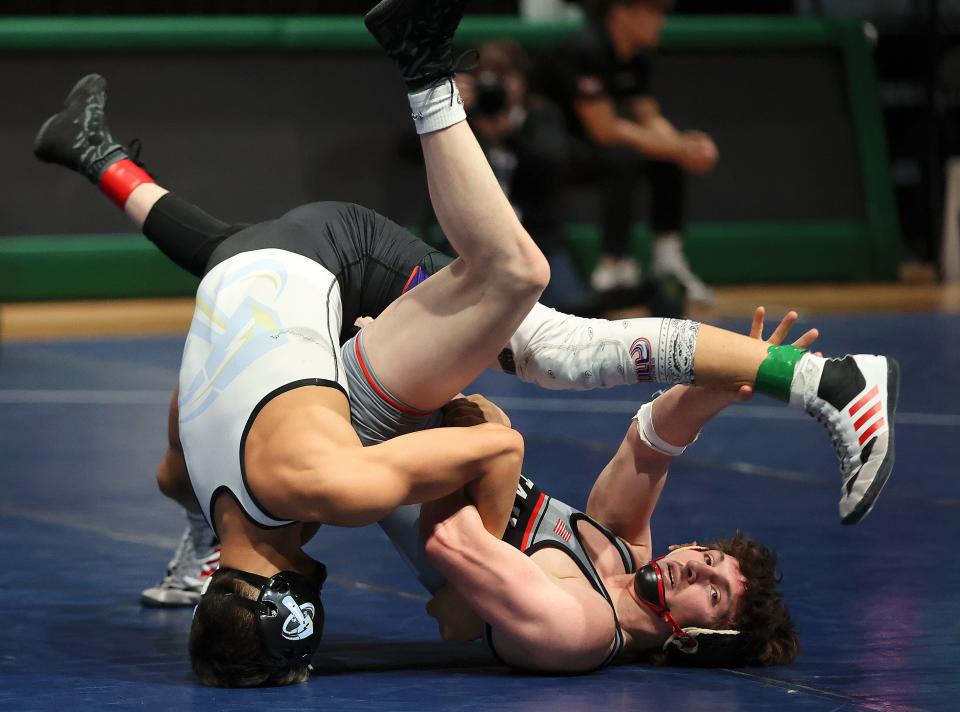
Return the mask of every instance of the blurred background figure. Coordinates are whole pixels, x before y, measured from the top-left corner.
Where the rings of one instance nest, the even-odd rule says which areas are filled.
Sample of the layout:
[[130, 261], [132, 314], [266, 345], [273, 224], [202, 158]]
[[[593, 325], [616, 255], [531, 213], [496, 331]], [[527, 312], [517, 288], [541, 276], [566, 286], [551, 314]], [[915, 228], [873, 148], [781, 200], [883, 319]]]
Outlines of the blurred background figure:
[[553, 103], [529, 92], [529, 58], [521, 47], [510, 39], [485, 42], [478, 49], [477, 65], [471, 72], [458, 74], [457, 80], [472, 127], [503, 190], [510, 200], [523, 224], [547, 256], [551, 264], [551, 281], [542, 298], [544, 304], [578, 315], [593, 315], [602, 307], [596, 294], [578, 272], [563, 239], [561, 221], [563, 214], [559, 200], [561, 177], [569, 161], [569, 140], [561, 112]]
[[630, 249], [637, 186], [644, 177], [649, 181], [651, 204], [651, 226], [655, 237], [648, 271], [656, 278], [677, 280], [683, 287], [690, 301], [711, 302], [712, 292], [688, 265], [682, 246], [685, 209], [685, 174], [705, 175], [713, 169], [720, 155], [711, 137], [702, 131], [678, 130], [662, 113], [651, 93], [649, 53], [658, 45], [666, 14], [673, 9], [674, 0], [581, 0], [588, 17], [582, 28], [546, 56], [538, 75], [537, 87], [562, 108], [571, 137], [571, 174], [578, 180], [586, 179], [597, 184], [602, 191], [600, 223], [602, 235], [601, 259], [591, 276], [591, 284], [599, 293], [634, 291], [641, 285], [642, 273]]

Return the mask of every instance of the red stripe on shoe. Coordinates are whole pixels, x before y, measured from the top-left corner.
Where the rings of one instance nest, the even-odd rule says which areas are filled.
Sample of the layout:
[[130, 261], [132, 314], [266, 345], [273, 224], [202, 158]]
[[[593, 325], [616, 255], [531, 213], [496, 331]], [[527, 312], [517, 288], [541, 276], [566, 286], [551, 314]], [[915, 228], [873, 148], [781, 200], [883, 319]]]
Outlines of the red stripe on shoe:
[[868, 438], [885, 425], [885, 420], [881, 417], [870, 426], [859, 438], [859, 444], [862, 446]]
[[875, 386], [849, 408], [848, 412], [851, 417], [878, 394], [878, 386]]
[[541, 492], [535, 506], [528, 523], [521, 541], [520, 550], [522, 552], [526, 550], [529, 538], [540, 510], [543, 505], [545, 498], [545, 494]]
[[877, 402], [858, 419], [854, 424], [854, 429], [858, 430], [874, 415], [881, 410], [881, 403]]
[[355, 339], [355, 351], [358, 362], [370, 387], [386, 402], [393, 407], [402, 412], [416, 416], [422, 416], [427, 415], [430, 411], [422, 411], [410, 408], [398, 402], [392, 398], [379, 387], [368, 370], [361, 353], [359, 339]]

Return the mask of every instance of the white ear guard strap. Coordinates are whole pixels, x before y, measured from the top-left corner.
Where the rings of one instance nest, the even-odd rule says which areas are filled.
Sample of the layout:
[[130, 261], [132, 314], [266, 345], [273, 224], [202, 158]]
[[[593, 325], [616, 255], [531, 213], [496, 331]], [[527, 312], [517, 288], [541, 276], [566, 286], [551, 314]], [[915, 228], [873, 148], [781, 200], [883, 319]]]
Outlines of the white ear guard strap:
[[689, 654], [696, 654], [699, 649], [699, 637], [704, 635], [704, 640], [712, 639], [711, 636], [735, 636], [740, 634], [740, 631], [733, 629], [716, 630], [693, 627], [687, 627], [682, 630], [694, 641], [692, 645], [684, 643], [676, 634], [672, 634], [663, 644], [662, 649], [666, 650], [672, 645], [682, 652]]
[[648, 447], [667, 456], [674, 457], [681, 455], [689, 445], [696, 441], [699, 435], [686, 446], [677, 446], [666, 442], [656, 433], [653, 423], [653, 402], [646, 402], [638, 411], [635, 417], [637, 424], [637, 431], [640, 438]]

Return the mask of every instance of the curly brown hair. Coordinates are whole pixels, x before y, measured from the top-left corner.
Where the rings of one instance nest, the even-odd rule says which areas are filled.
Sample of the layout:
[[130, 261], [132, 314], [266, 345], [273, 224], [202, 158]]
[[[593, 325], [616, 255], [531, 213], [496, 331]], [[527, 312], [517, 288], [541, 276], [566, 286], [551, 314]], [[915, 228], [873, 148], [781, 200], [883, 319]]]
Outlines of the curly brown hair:
[[[256, 601], [258, 590], [229, 572], [222, 572], [211, 582], [209, 590], [201, 599], [194, 616], [191, 628], [189, 646], [191, 662], [195, 673], [204, 685], [215, 687], [247, 687], [295, 684], [305, 681], [309, 675], [309, 666], [303, 665], [281, 667], [271, 661], [260, 639], [254, 614], [236, 602], [235, 595]], [[229, 593], [234, 596], [221, 595]]]
[[718, 550], [738, 560], [741, 572], [747, 581], [745, 593], [735, 618], [731, 623], [732, 627], [750, 635], [757, 642], [753, 652], [742, 664], [763, 666], [786, 664], [794, 661], [800, 650], [799, 639], [793, 622], [778, 586], [781, 580], [775, 552], [751, 539], [738, 530], [732, 536], [715, 540], [705, 546]]
[[696, 655], [680, 652], [673, 646], [639, 654], [640, 659], [651, 664], [705, 667], [767, 666], [791, 663], [800, 651], [799, 639], [781, 593], [777, 587], [781, 578], [776, 566], [776, 554], [770, 549], [752, 540], [738, 530], [732, 536], [701, 545], [709, 549], [716, 549], [738, 560], [741, 572], [747, 581], [744, 596], [732, 620], [722, 623], [746, 635], [740, 640], [725, 636], [715, 639], [706, 651], [702, 648]]

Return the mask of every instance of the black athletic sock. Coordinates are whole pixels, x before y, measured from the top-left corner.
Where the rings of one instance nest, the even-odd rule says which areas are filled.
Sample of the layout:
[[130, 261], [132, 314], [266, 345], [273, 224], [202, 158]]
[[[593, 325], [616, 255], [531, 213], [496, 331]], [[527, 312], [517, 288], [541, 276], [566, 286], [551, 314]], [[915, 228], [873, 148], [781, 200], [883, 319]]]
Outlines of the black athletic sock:
[[153, 206], [144, 223], [142, 231], [165, 255], [183, 269], [198, 277], [203, 276], [211, 254], [222, 241], [248, 226], [244, 224], [229, 224], [216, 219], [194, 205], [168, 192]]

